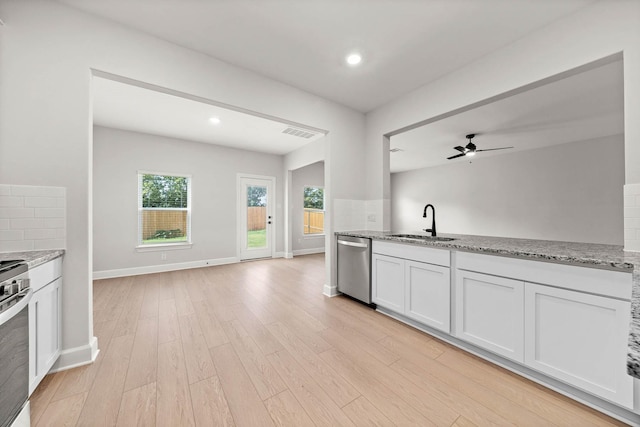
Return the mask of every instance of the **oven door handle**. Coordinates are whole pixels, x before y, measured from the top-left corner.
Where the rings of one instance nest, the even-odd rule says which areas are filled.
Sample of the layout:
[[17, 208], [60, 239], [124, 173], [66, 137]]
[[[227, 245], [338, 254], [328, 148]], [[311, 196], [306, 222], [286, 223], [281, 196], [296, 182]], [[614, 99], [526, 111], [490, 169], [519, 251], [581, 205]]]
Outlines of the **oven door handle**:
[[16, 303], [4, 311], [0, 312], [0, 326], [6, 322], [12, 318], [28, 305], [32, 297], [33, 293], [32, 288], [27, 288], [15, 295], [14, 298], [20, 298]]

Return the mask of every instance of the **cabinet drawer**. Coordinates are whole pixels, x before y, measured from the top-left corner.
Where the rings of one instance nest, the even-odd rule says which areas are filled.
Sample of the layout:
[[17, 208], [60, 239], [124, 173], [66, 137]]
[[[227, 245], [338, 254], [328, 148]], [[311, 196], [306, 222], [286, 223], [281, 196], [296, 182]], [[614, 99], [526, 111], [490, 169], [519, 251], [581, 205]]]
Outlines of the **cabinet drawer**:
[[399, 258], [449, 267], [450, 265], [450, 251], [443, 249], [437, 249], [415, 245], [396, 243], [383, 242], [374, 240], [372, 246], [373, 253], [385, 255]]
[[30, 285], [34, 292], [38, 291], [38, 290], [62, 276], [62, 256], [53, 260], [40, 265], [30, 270], [29, 273]]
[[581, 292], [586, 292], [620, 299], [631, 300], [632, 276], [631, 272], [616, 271], [594, 268], [588, 266], [582, 267], [499, 256], [460, 252], [455, 253], [456, 265], [457, 269], [472, 271], [505, 277], [514, 278], [529, 282], [569, 289]]

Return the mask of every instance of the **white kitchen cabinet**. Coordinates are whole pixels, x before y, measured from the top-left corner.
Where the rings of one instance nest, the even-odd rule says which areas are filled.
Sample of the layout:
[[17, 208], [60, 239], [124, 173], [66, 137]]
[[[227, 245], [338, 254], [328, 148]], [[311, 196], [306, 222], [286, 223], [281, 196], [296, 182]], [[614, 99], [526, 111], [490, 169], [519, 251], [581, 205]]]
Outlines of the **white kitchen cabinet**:
[[372, 300], [379, 306], [385, 308], [428, 326], [450, 333], [450, 251], [416, 246], [374, 241], [372, 259]]
[[524, 362], [524, 282], [505, 278], [461, 270], [456, 271], [456, 303], [455, 307], [456, 325], [456, 336], [471, 343], [510, 359], [520, 362]]
[[450, 333], [450, 268], [414, 261], [405, 261], [405, 316], [424, 324], [445, 332]]
[[397, 258], [374, 253], [372, 256], [372, 301], [378, 305], [400, 313], [404, 313], [405, 303], [404, 266], [404, 260]]
[[629, 408], [633, 409], [633, 380], [626, 372], [626, 346], [630, 312], [630, 303], [626, 301], [530, 283], [525, 283], [525, 365], [604, 398]]
[[62, 264], [62, 258], [56, 258], [29, 271], [30, 282], [34, 293], [29, 305], [30, 360], [29, 365], [29, 395], [33, 392], [40, 382], [49, 371], [60, 355], [61, 333], [60, 313], [61, 291], [62, 280], [61, 276]]

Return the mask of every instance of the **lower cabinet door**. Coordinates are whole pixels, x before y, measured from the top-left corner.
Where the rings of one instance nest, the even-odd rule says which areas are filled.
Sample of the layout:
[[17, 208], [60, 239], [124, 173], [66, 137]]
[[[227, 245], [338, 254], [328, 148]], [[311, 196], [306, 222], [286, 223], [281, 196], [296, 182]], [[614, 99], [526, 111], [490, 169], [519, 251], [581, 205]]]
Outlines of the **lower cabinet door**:
[[405, 296], [404, 293], [404, 260], [374, 253], [372, 256], [372, 301], [378, 305], [400, 313], [404, 313]]
[[534, 369], [547, 374], [589, 392], [629, 408], [633, 409], [633, 382], [631, 377], [626, 374], [627, 331], [629, 326], [630, 306], [629, 302], [540, 285], [527, 283], [525, 294], [525, 331], [526, 341], [525, 364]]
[[60, 305], [60, 286], [63, 279], [59, 278], [35, 292], [29, 304], [30, 338], [30, 368], [29, 395], [33, 391], [48, 372], [57, 359], [60, 353]]
[[461, 270], [456, 270], [456, 336], [471, 343], [505, 357], [520, 362], [524, 362], [524, 283], [520, 281]]
[[405, 261], [405, 312], [406, 316], [424, 324], [448, 333], [450, 332], [450, 268], [412, 261]]

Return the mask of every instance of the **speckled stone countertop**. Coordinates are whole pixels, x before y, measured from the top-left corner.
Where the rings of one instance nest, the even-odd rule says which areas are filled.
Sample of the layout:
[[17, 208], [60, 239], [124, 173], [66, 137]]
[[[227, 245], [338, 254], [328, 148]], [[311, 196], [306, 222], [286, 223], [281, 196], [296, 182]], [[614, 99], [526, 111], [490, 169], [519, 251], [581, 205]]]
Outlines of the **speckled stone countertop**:
[[[631, 316], [628, 347], [627, 368], [628, 374], [640, 379], [640, 253], [624, 252], [623, 246], [568, 242], [505, 238], [469, 235], [441, 234], [442, 237], [450, 237], [456, 239], [451, 241], [436, 241], [395, 237], [390, 234], [400, 234], [393, 232], [359, 231], [342, 231], [334, 234], [399, 242], [445, 249], [479, 253], [557, 263], [593, 268], [608, 269], [632, 273]], [[409, 233], [413, 234], [426, 235], [425, 233]]]
[[20, 259], [25, 261], [30, 269], [34, 268], [37, 266], [64, 255], [65, 250], [59, 249], [53, 250], [39, 250], [35, 251], [13, 252], [0, 253], [0, 260], [15, 260]]

